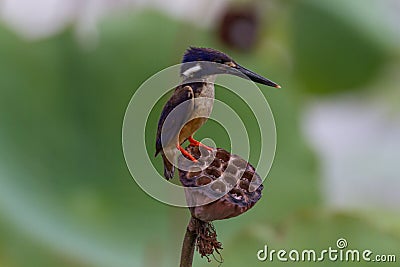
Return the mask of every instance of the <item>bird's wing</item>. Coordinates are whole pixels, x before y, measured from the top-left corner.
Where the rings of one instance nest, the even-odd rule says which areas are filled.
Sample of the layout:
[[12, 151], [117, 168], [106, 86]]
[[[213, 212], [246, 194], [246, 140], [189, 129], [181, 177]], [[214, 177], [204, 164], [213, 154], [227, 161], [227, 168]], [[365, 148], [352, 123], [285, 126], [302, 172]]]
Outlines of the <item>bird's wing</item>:
[[[173, 94], [164, 107], [162, 111], [161, 116], [159, 120], [156, 141], [156, 151], [155, 156], [166, 146], [172, 142], [177, 140], [179, 133], [181, 129], [187, 121], [194, 108], [194, 96], [193, 89], [189, 86], [178, 86]], [[171, 113], [172, 112], [171, 116], [167, 116]]]

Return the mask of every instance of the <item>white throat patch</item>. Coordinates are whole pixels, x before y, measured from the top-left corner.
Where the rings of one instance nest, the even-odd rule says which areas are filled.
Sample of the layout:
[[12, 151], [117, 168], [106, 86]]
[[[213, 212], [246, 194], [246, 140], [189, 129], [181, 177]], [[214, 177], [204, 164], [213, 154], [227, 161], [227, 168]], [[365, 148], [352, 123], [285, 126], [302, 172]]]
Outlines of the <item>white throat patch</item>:
[[185, 76], [185, 77], [189, 77], [193, 75], [195, 73], [201, 70], [201, 67], [199, 63], [194, 66], [188, 69], [181, 74]]

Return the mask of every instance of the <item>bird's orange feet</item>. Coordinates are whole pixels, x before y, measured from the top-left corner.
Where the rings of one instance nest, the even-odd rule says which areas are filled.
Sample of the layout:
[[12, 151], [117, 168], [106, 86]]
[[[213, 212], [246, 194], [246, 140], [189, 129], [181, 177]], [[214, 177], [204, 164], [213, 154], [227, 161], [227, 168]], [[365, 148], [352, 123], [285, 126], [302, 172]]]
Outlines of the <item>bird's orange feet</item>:
[[190, 160], [194, 162], [198, 162], [198, 160], [196, 159], [187, 151], [181, 146], [178, 143], [176, 146], [179, 151], [185, 156], [189, 158]]
[[208, 150], [210, 151], [214, 150], [213, 149], [207, 146], [196, 140], [191, 136], [188, 138], [188, 142], [189, 141], [191, 145], [195, 146], [199, 146], [203, 147]]

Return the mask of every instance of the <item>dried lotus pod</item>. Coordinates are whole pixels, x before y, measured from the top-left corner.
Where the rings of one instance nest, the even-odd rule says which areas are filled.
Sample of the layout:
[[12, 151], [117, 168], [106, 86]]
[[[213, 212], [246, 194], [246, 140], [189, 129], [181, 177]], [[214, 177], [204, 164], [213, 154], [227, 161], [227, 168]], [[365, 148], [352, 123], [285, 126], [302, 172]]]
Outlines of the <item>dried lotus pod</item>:
[[185, 187], [186, 198], [193, 217], [205, 222], [230, 218], [240, 215], [250, 209], [262, 196], [261, 192], [263, 189], [262, 180], [256, 172], [253, 166], [239, 156], [231, 154], [223, 149], [219, 148], [209, 151], [200, 147], [190, 146], [185, 149], [199, 161], [197, 163], [185, 161], [182, 155], [178, 161], [180, 181]]

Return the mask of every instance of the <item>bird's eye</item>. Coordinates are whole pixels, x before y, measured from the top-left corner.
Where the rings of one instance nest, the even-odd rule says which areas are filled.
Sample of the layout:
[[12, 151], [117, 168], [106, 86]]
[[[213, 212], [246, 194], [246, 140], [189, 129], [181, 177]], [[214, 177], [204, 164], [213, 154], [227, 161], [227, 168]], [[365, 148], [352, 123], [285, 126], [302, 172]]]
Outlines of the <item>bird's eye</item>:
[[230, 61], [231, 62], [227, 62], [226, 65], [228, 65], [230, 67], [235, 68], [236, 66], [236, 64], [234, 62]]

